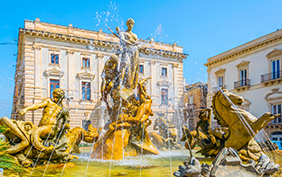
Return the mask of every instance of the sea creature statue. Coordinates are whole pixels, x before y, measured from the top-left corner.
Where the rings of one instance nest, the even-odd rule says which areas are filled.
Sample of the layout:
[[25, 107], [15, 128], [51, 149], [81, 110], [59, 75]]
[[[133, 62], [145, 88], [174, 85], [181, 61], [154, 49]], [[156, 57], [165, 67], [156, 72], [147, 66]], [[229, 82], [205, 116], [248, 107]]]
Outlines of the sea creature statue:
[[6, 117], [0, 118], [0, 125], [4, 125], [9, 128], [4, 134], [11, 147], [6, 152], [16, 157], [18, 161], [22, 166], [27, 167], [46, 164], [50, 160], [51, 163], [58, 163], [68, 161], [74, 158], [79, 158], [70, 153], [78, 153], [79, 151], [78, 146], [81, 140], [90, 143], [96, 142], [99, 136], [97, 130], [90, 124], [87, 131], [79, 127], [71, 129], [68, 123], [69, 121], [69, 114], [68, 109], [63, 106], [62, 101], [64, 98], [65, 92], [61, 89], [57, 89], [53, 91], [53, 99], [47, 98], [40, 103], [31, 105], [19, 111], [21, 115], [25, 114], [29, 110], [35, 110], [43, 107], [43, 116], [40, 121], [38, 127], [31, 122], [27, 122], [11, 120]]
[[275, 173], [275, 172], [279, 171], [279, 165], [270, 160], [268, 156], [264, 154], [260, 156], [257, 163], [253, 160], [250, 160], [247, 164], [243, 164], [238, 153], [234, 148], [228, 148], [224, 147], [216, 157], [211, 165], [204, 164], [206, 163], [201, 164], [195, 157], [191, 156], [190, 160], [184, 162], [184, 166], [180, 166], [178, 171], [174, 172], [174, 176], [181, 177], [229, 177], [233, 176], [240, 177], [260, 177], [265, 176], [263, 177], [268, 177]]
[[205, 120], [210, 120], [210, 117], [200, 120], [202, 125], [199, 125], [203, 131], [198, 134], [196, 130], [191, 132], [187, 129], [183, 127], [183, 137], [180, 139], [183, 141], [187, 141], [185, 146], [187, 147], [189, 143], [192, 149], [197, 143], [202, 149], [198, 152], [206, 156], [216, 156], [220, 151], [224, 147], [230, 147], [236, 149], [241, 159], [247, 161], [252, 159], [254, 160], [258, 160], [262, 154], [262, 151], [259, 145], [254, 139], [255, 135], [263, 128], [272, 120], [278, 117], [280, 115], [274, 115], [268, 112], [263, 115], [259, 118], [257, 118], [250, 113], [242, 109], [236, 108], [235, 105], [241, 106], [244, 100], [241, 96], [239, 96], [234, 94], [223, 88], [223, 89], [218, 91], [213, 97], [212, 102], [212, 108], [214, 116], [218, 123], [222, 127], [222, 131], [217, 131], [211, 128], [210, 124]]
[[166, 122], [162, 117], [158, 117], [155, 121], [156, 126], [153, 126], [160, 132], [158, 133], [154, 132], [150, 132], [149, 134], [154, 145], [156, 145], [158, 149], [166, 150], [171, 149], [180, 149], [182, 145], [178, 144], [178, 133], [176, 127], [175, 129], [175, 125], [168, 120]]

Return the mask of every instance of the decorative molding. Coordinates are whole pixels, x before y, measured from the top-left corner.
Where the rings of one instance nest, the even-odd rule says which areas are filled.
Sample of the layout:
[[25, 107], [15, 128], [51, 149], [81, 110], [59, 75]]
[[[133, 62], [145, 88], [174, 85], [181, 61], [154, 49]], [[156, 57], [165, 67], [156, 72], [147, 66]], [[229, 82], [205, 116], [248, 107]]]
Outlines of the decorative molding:
[[77, 73], [77, 77], [81, 80], [85, 79], [86, 80], [92, 80], [90, 81], [94, 80], [95, 76], [94, 74], [87, 72], [80, 72], [82, 73]]
[[104, 58], [104, 54], [102, 53], [97, 53], [96, 56], [97, 54], [97, 58]]
[[152, 60], [148, 61], [151, 62], [149, 63], [155, 65], [156, 64], [156, 60]]
[[66, 54], [74, 54], [76, 52], [73, 50], [68, 49], [66, 52], [68, 53]]
[[53, 69], [49, 69], [44, 71], [44, 74], [46, 78], [51, 76], [56, 77], [62, 78], [64, 74], [64, 72], [59, 70], [55, 68], [51, 68]]
[[35, 49], [40, 50], [42, 49], [42, 46], [35, 44], [34, 43], [32, 47], [34, 51]]
[[49, 47], [48, 49], [50, 53], [59, 54], [60, 52], [61, 51], [57, 48]]
[[281, 49], [277, 49], [275, 48], [265, 56], [269, 59], [271, 59], [277, 57], [279, 57], [280, 56], [281, 58], [282, 54], [282, 50]]
[[164, 80], [157, 81], [156, 85], [160, 87], [160, 86], [164, 86], [169, 87], [173, 84], [166, 79], [162, 79]]
[[215, 73], [216, 75], [220, 75], [225, 73], [226, 69], [219, 68]]
[[249, 65], [250, 61], [247, 61], [243, 60], [238, 64], [236, 66], [237, 68], [241, 68], [246, 67]]
[[[19, 33], [22, 33], [26, 35], [30, 35], [46, 37], [56, 39], [66, 40], [74, 42], [78, 42], [87, 44], [91, 44], [92, 43], [96, 45], [102, 46], [106, 46], [112, 48], [117, 48], [119, 45], [119, 43], [108, 41], [103, 41], [90, 38], [80, 37], [72, 35], [62, 34], [58, 33], [46, 32], [47, 31], [28, 29], [20, 28]], [[187, 58], [188, 54], [181, 53], [170, 51], [162, 50], [151, 48], [144, 47], [139, 49], [140, 52], [148, 55], [151, 54], [153, 54], [163, 56], [173, 57], [183, 60]]]
[[81, 70], [83, 70], [87, 72], [88, 70], [88, 72], [92, 70], [91, 69], [90, 67], [81, 67]]
[[270, 113], [272, 109], [271, 106], [274, 104], [281, 104], [282, 102], [282, 92], [278, 90], [280, 89], [279, 88], [275, 88], [271, 90], [273, 92], [266, 94], [265, 99], [267, 101], [267, 105], [269, 110]]
[[160, 63], [160, 66], [166, 66], [164, 67], [168, 66], [168, 63]]
[[82, 52], [80, 53], [81, 57], [86, 57], [87, 58], [91, 57], [91, 54], [89, 53]]
[[[268, 35], [262, 36], [262, 37], [255, 40], [253, 40], [245, 44], [239, 46], [228, 51], [213, 57], [209, 58], [207, 63], [203, 64], [206, 66], [209, 66], [217, 64], [224, 61], [228, 61], [234, 59], [238, 57], [257, 50], [273, 44], [282, 41], [282, 37], [281, 30], [278, 31], [270, 34]], [[262, 40], [263, 37], [266, 40]]]
[[[282, 99], [282, 91], [279, 91], [279, 88], [273, 88], [271, 91], [273, 92], [266, 94], [265, 99], [267, 101], [278, 99]], [[280, 96], [278, 96], [278, 97], [274, 99], [275, 98], [271, 98], [269, 97], [275, 94], [279, 94], [278, 95], [280, 94]]]
[[171, 65], [175, 68], [178, 68], [179, 64], [178, 63], [174, 63]]
[[53, 68], [57, 67], [60, 68], [60, 64], [50, 63], [49, 62], [49, 67], [53, 67]]

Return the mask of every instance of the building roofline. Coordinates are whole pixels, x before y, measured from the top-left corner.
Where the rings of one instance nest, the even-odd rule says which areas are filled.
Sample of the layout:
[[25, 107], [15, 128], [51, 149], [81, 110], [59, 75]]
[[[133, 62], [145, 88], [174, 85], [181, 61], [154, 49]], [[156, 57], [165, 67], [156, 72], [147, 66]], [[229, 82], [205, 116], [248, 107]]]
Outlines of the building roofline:
[[[108, 41], [91, 38], [80, 37], [72, 35], [69, 35], [57, 33], [48, 32], [39, 30], [30, 29], [20, 28], [19, 30], [19, 34], [25, 34], [33, 36], [47, 37], [48, 38], [59, 39], [66, 40], [74, 42], [79, 42], [91, 45], [92, 44], [108, 47], [112, 47], [117, 48], [119, 47], [119, 43], [115, 42]], [[152, 48], [149, 48], [145, 46], [143, 48], [143, 45], [140, 49], [140, 52], [148, 55], [151, 54], [159, 55], [163, 56], [172, 57], [176, 57], [183, 60], [187, 58], [188, 54], [186, 54], [178, 52], [174, 52], [165, 50], [161, 50]]]
[[[91, 34], [95, 35], [102, 36], [109, 38], [114, 38], [112, 39], [117, 40], [115, 36], [113, 34], [104, 32], [100, 29], [99, 31], [95, 31], [87, 29], [77, 28], [72, 26], [74, 25], [70, 24], [69, 25], [69, 26], [54, 24], [45, 22], [41, 22], [39, 18], [38, 17], [35, 21], [29, 20], [25, 20], [25, 25], [24, 29], [39, 30], [49, 32], [55, 32], [46, 30], [45, 26], [48, 27], [58, 28], [66, 30], [64, 34], [70, 33], [71, 34], [72, 33], [78, 37], [76, 32], [85, 32]], [[150, 48], [154, 48], [157, 50], [163, 50], [160, 48], [167, 48], [166, 51], [169, 51], [178, 53], [182, 53], [187, 56], [185, 58], [189, 55], [184, 53], [183, 52], [183, 46], [178, 46], [176, 43], [172, 44], [167, 43], [157, 42], [152, 39], [153, 40], [149, 40], [139, 39], [139, 42], [148, 44], [155, 47], [148, 47]], [[72, 30], [74, 32], [69, 32]], [[160, 47], [163, 46], [165, 47]]]
[[214, 56], [207, 59], [208, 62], [203, 65], [208, 66], [209, 66], [213, 65], [222, 61], [226, 61], [239, 56], [259, 49], [266, 46], [267, 45], [273, 44], [275, 42], [282, 41], [282, 30], [278, 30], [278, 31], [273, 32], [243, 44], [231, 49], [219, 54]]

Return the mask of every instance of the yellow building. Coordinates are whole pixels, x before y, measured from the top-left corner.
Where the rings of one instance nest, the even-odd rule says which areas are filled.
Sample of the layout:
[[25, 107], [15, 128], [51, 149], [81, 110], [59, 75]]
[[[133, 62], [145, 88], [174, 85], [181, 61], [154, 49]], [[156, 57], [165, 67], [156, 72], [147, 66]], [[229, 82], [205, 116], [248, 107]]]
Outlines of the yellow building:
[[185, 122], [190, 131], [195, 130], [197, 125], [199, 112], [201, 109], [205, 109], [207, 105], [206, 101], [207, 95], [207, 84], [205, 84], [201, 82], [198, 82], [193, 84], [187, 85], [184, 87], [183, 100], [183, 114]]
[[[42, 110], [30, 111], [20, 117], [17, 110], [29, 105], [40, 102], [43, 99], [51, 96], [53, 90], [57, 88], [61, 88], [66, 91], [67, 97], [64, 104], [70, 109], [71, 126], [82, 126], [82, 120], [88, 120], [91, 113], [100, 98], [101, 73], [105, 62], [111, 55], [115, 53], [119, 46], [119, 39], [113, 35], [100, 31], [94, 31], [74, 28], [72, 24], [68, 26], [64, 26], [41, 22], [38, 18], [35, 21], [25, 20], [24, 28], [19, 28], [17, 65], [16, 69], [13, 107], [11, 119], [30, 121], [37, 125], [42, 115]], [[167, 111], [172, 116], [175, 106], [182, 94], [184, 82], [183, 75], [183, 60], [188, 56], [183, 53], [183, 48], [174, 44], [169, 44], [156, 42], [152, 41], [139, 40], [143, 49], [140, 54], [140, 63], [139, 70], [141, 78], [152, 76], [147, 86], [149, 95], [151, 95], [153, 102], [152, 109], [156, 113], [154, 119], [160, 114]], [[167, 110], [167, 104], [173, 105]]]
[[[214, 92], [217, 91], [218, 86], [220, 87], [225, 86], [234, 93], [243, 96], [245, 99], [245, 103], [243, 107], [257, 117], [259, 117], [266, 112], [271, 112], [275, 114], [281, 113], [282, 95], [282, 70], [281, 72], [282, 64], [282, 30], [278, 30], [234, 48], [225, 52], [210, 58], [206, 64], [208, 73], [208, 85], [209, 89], [208, 94], [208, 107], [211, 107], [211, 97]], [[268, 124], [265, 129], [266, 132], [272, 141], [277, 141], [279, 146], [282, 141], [282, 132], [281, 130], [282, 126], [281, 117], [274, 120]]]

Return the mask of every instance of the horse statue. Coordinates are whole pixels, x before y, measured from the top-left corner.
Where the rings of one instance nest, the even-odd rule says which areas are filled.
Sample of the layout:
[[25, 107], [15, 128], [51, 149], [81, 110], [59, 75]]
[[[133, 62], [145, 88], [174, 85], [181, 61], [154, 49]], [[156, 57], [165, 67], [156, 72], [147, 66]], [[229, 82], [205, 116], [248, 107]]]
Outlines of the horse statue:
[[[199, 152], [207, 156], [215, 156], [225, 147], [230, 147], [236, 149], [241, 159], [246, 161], [252, 159], [257, 161], [262, 154], [262, 150], [259, 145], [254, 139], [255, 135], [262, 129], [272, 120], [280, 116], [279, 114], [275, 115], [269, 112], [264, 113], [261, 117], [257, 118], [249, 112], [242, 109], [235, 107], [237, 106], [241, 106], [244, 101], [243, 97], [233, 94], [224, 88], [213, 95], [212, 102], [212, 109], [214, 116], [214, 118], [223, 129], [223, 131], [217, 131], [209, 127], [208, 133], [213, 135], [216, 139], [216, 141], [213, 145], [210, 141], [210, 143], [203, 143], [199, 146], [202, 148]], [[186, 141], [186, 146], [193, 145], [198, 142], [202, 142], [206, 139], [201, 138], [201, 136], [197, 136], [195, 132], [191, 131], [190, 133], [188, 129], [184, 129], [184, 134], [181, 140], [184, 141], [188, 140], [188, 144]]]

